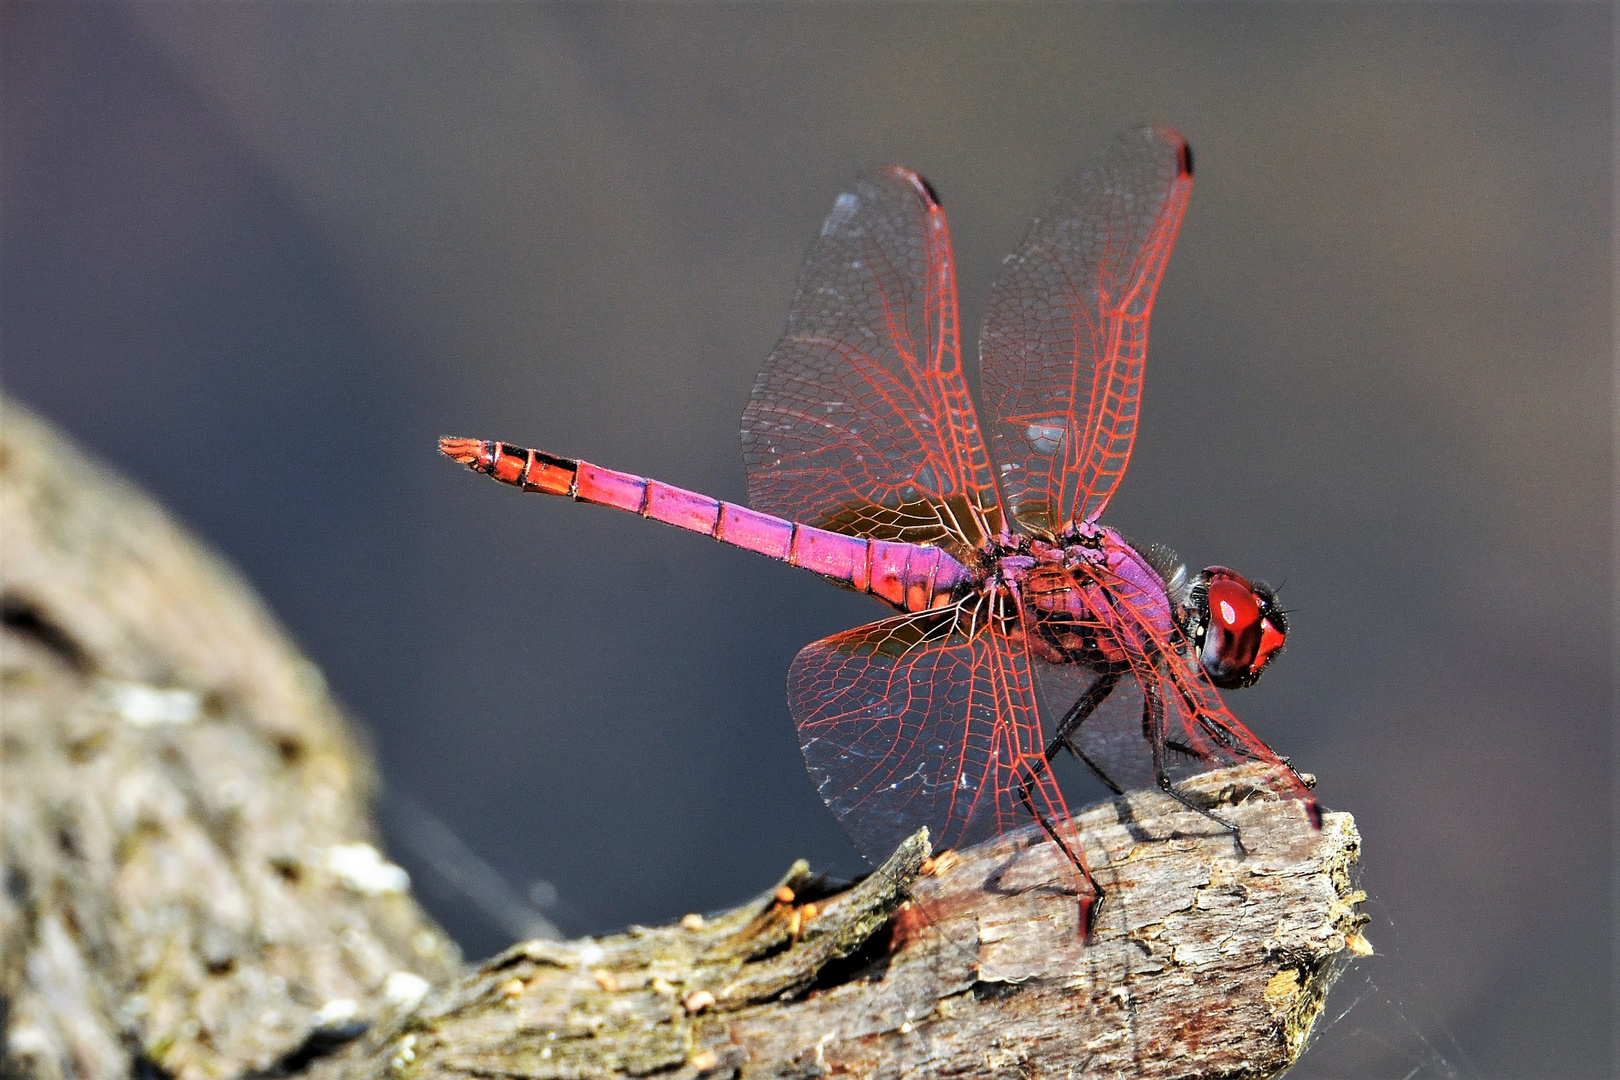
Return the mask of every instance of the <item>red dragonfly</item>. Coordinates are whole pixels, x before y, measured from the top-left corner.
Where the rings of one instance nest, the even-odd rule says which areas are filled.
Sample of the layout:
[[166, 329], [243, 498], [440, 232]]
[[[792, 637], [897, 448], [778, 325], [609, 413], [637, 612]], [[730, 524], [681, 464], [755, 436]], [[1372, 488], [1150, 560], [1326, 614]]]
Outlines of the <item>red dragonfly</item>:
[[[1235, 828], [1179, 795], [1169, 771], [1172, 757], [1208, 765], [1252, 760], [1274, 765], [1279, 785], [1320, 821], [1304, 781], [1226, 708], [1218, 689], [1251, 685], [1283, 646], [1287, 622], [1272, 590], [1219, 566], [1192, 576], [1162, 547], [1137, 547], [1097, 521], [1125, 471], [1137, 429], [1149, 314], [1193, 185], [1190, 147], [1175, 131], [1147, 128], [1125, 132], [1039, 215], [992, 291], [980, 341], [983, 391], [993, 424], [987, 447], [961, 366], [953, 259], [945, 215], [934, 191], [918, 174], [891, 165], [857, 177], [837, 198], [804, 264], [783, 336], [758, 377], [741, 423], [751, 509], [577, 460], [498, 442], [445, 437], [441, 452], [506, 484], [634, 512], [817, 572], [841, 585], [882, 598], [901, 613], [807, 645], [790, 666], [787, 694], [808, 770], [825, 801], [865, 856], [877, 861], [923, 824], [941, 847], [968, 843], [1034, 817], [1074, 864], [1085, 934], [1103, 893], [1086, 864], [1049, 763], [1066, 748], [1118, 793], [1133, 755], [1161, 789], [1236, 834]], [[1042, 698], [1051, 721], [1043, 739]]]

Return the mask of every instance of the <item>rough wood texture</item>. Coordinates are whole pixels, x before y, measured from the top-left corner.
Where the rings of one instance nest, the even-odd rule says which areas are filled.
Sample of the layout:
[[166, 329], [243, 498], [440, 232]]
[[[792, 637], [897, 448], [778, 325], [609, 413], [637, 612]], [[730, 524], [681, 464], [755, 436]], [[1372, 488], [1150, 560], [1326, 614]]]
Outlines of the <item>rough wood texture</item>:
[[1032, 830], [924, 864], [925, 838], [914, 838], [885, 868], [849, 892], [816, 902], [812, 916], [798, 894], [811, 880], [801, 865], [786, 878], [792, 901], [771, 895], [703, 925], [642, 929], [592, 942], [521, 944], [372, 1033], [331, 1071], [345, 1077], [510, 1076], [532, 1077], [671, 1076], [810, 1077], [831, 1073], [865, 1077], [1268, 1077], [1296, 1059], [1343, 956], [1364, 949], [1350, 876], [1359, 841], [1349, 815], [1328, 814], [1320, 833], [1308, 826], [1300, 807], [1257, 792], [1253, 773], [1230, 769], [1188, 782], [1241, 827], [1248, 857], [1239, 859], [1228, 834], [1166, 797], [1146, 792], [1094, 808], [1080, 816], [1088, 855], [1110, 893], [1093, 943], [1082, 944], [1068, 875], [1059, 855]]
[[0, 992], [4, 997], [8, 1068], [41, 1078], [114, 1077], [159, 1069], [190, 1080], [268, 1069], [304, 1044], [319, 1010], [333, 1028], [374, 1015], [389, 984], [402, 997], [417, 978], [439, 982], [461, 970], [456, 947], [422, 914], [387, 863], [374, 860], [377, 838], [366, 807], [371, 768], [313, 666], [299, 654], [244, 583], [140, 494], [30, 414], [9, 404], [0, 415], [0, 600], [6, 632], [0, 636], [0, 828], [6, 887], [0, 894]]
[[172, 1074], [185, 1079], [263, 1074], [393, 1078], [424, 1076], [1005, 1076], [1254, 1077], [1275, 1075], [1296, 1057], [1341, 959], [1364, 948], [1351, 875], [1359, 841], [1349, 815], [1328, 814], [1320, 832], [1237, 769], [1189, 782], [1241, 828], [1247, 858], [1209, 821], [1154, 793], [1091, 808], [1080, 819], [1088, 855], [1109, 892], [1093, 944], [1081, 944], [1062, 862], [1030, 832], [932, 861], [921, 835], [854, 890], [827, 896], [802, 864], [777, 889], [727, 915], [589, 941], [521, 943], [468, 974], [383, 859], [364, 807], [371, 767], [315, 673], [242, 583], [142, 497], [31, 416], [9, 405], [0, 414], [0, 538], [4, 544], [0, 824], [7, 888], [0, 896], [0, 977], [8, 1074], [56, 1078]]

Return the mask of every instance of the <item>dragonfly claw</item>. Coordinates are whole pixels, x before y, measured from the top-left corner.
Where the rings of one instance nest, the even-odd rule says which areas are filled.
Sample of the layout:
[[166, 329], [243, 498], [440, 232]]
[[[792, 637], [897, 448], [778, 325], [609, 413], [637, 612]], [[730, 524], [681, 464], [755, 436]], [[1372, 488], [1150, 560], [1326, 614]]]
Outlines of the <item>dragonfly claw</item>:
[[1081, 897], [1079, 903], [1080, 937], [1087, 946], [1095, 943], [1095, 929], [1097, 912], [1101, 905], [1104, 895], [1100, 889], [1092, 894]]

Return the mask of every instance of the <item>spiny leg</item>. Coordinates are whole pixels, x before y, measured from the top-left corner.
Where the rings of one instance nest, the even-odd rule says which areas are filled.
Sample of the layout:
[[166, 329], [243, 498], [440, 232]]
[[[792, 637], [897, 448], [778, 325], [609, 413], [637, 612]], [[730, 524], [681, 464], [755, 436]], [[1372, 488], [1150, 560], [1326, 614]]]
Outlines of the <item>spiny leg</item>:
[[1109, 777], [1106, 772], [1073, 742], [1073, 737], [1082, 725], [1114, 690], [1123, 677], [1124, 669], [1104, 670], [1068, 710], [1057, 726], [1055, 734], [1044, 750], [1044, 763], [1050, 763], [1060, 749], [1066, 749], [1084, 765], [1117, 796], [1124, 796], [1124, 789]]
[[[1225, 749], [1245, 761], [1268, 761], [1267, 757], [1237, 742], [1222, 726], [1211, 722], [1208, 718], [1199, 715], [1199, 726]], [[1303, 799], [1307, 816], [1313, 828], [1320, 830], [1322, 826], [1321, 809], [1314, 796], [1307, 794]], [[1288, 771], [1300, 785], [1300, 789], [1307, 792], [1314, 787], [1314, 779], [1308, 783], [1288, 758], [1274, 757], [1275, 761]], [[1182, 689], [1180, 695], [1185, 707], [1195, 714], [1200, 714], [1197, 705]]]
[[[1167, 746], [1194, 758], [1201, 756], [1191, 747], [1167, 738], [1164, 706], [1155, 688], [1139, 680], [1144, 698], [1142, 733], [1152, 750], [1155, 779], [1160, 789], [1181, 804], [1207, 818], [1228, 832], [1241, 855], [1248, 855], [1237, 826], [1191, 801], [1174, 786], [1165, 765], [1164, 751]], [[1043, 765], [1052, 760], [1060, 747], [1066, 749], [1117, 795], [1124, 796], [1124, 790], [1073, 741], [1083, 722], [1090, 717], [1122, 680], [1126, 668], [1122, 666], [1101, 673], [1067, 712], [1057, 727], [1057, 732], [1046, 748]]]
[[1085, 765], [1089, 771], [1109, 788], [1115, 796], [1125, 796], [1125, 791], [1105, 773], [1103, 769], [1071, 741], [1065, 740], [1063, 744], [1063, 748]]
[[1070, 737], [1111, 692], [1121, 679], [1124, 668], [1114, 671], [1104, 671], [1087, 689], [1058, 723], [1055, 736], [1046, 745], [1042, 758], [1033, 768], [1023, 784], [1026, 790], [1029, 781], [1036, 779], [1046, 770], [1059, 750], [1065, 748], [1087, 765], [1090, 770], [1118, 796], [1125, 792], [1093, 762], [1072, 744]]
[[1081, 899], [1080, 916], [1082, 938], [1088, 942], [1092, 941], [1097, 912], [1105, 898], [1105, 892], [1096, 880], [1085, 861], [1058, 832], [1053, 822], [1036, 805], [1032, 795], [1032, 787], [1047, 764], [1047, 759], [1041, 758], [1034, 767], [1024, 766], [1018, 788], [1019, 797], [1026, 808], [1069, 861], [1082, 874], [1090, 895]]
[[1203, 816], [1227, 831], [1240, 856], [1246, 857], [1248, 853], [1237, 826], [1205, 808], [1194, 803], [1176, 788], [1166, 769], [1165, 763], [1166, 733], [1166, 718], [1164, 704], [1156, 688], [1143, 681], [1142, 688], [1144, 697], [1143, 728], [1151, 745], [1155, 777], [1160, 790], [1185, 807]]

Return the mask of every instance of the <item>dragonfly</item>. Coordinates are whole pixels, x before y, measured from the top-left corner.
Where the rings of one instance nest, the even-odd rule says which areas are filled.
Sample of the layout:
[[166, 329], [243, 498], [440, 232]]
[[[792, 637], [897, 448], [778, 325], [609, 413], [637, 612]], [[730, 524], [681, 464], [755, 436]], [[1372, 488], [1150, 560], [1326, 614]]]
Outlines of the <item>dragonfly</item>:
[[499, 441], [444, 437], [438, 448], [452, 459], [507, 485], [628, 511], [797, 566], [888, 603], [896, 614], [806, 645], [789, 667], [786, 692], [807, 769], [822, 798], [861, 852], [876, 863], [923, 825], [941, 848], [964, 845], [1036, 821], [1073, 867], [1083, 935], [1089, 937], [1104, 892], [1087, 864], [1052, 763], [1067, 751], [1119, 795], [1139, 778], [1226, 828], [1242, 850], [1235, 827], [1177, 790], [1171, 765], [1261, 762], [1321, 826], [1308, 783], [1228, 710], [1220, 691], [1252, 685], [1283, 648], [1288, 622], [1273, 590], [1219, 565], [1193, 575], [1164, 547], [1136, 545], [1098, 521], [1125, 472], [1137, 431], [1151, 308], [1192, 190], [1192, 151], [1176, 131], [1146, 127], [1122, 133], [1040, 213], [992, 288], [979, 342], [982, 393], [992, 423], [986, 440], [962, 367], [954, 264], [946, 216], [935, 190], [917, 173], [892, 165], [858, 175], [837, 197], [802, 267], [784, 335], [767, 358], [741, 419], [749, 506], [736, 505], [644, 477]]

